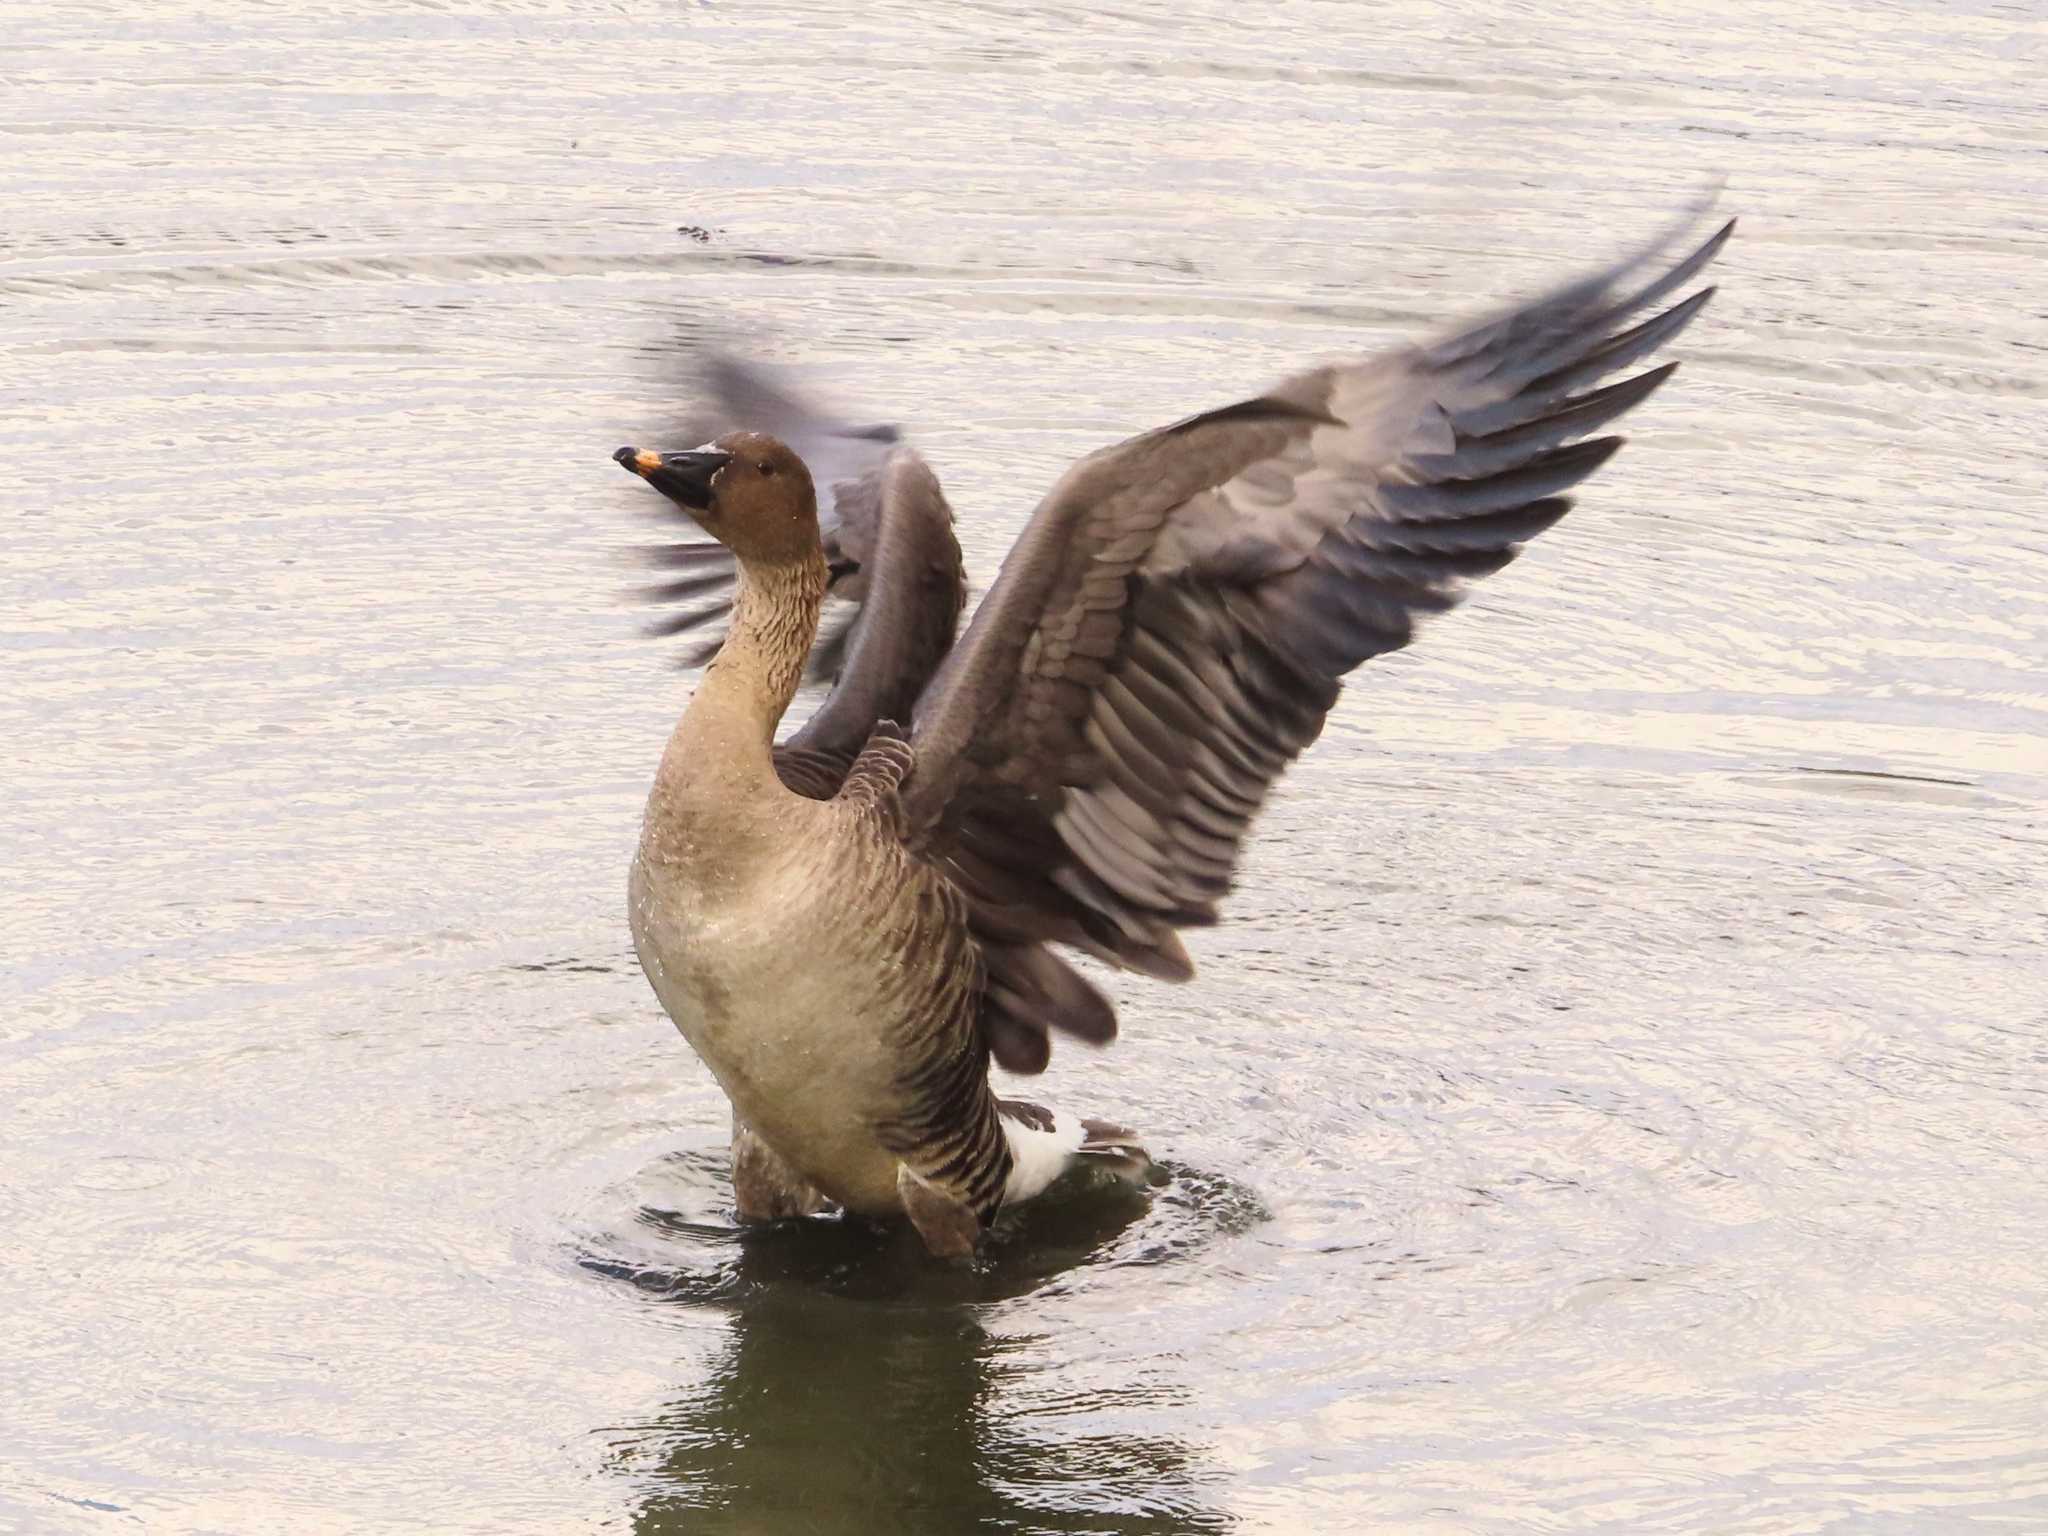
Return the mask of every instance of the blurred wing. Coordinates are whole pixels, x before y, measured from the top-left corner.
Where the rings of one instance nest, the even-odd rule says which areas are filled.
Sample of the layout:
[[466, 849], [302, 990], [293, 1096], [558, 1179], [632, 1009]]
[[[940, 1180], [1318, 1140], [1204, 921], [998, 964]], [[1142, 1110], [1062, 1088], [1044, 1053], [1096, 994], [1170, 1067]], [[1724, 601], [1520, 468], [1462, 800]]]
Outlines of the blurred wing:
[[[691, 353], [689, 395], [699, 404], [670, 431], [670, 446], [692, 447], [739, 428], [771, 433], [795, 450], [811, 471], [818, 494], [821, 535], [830, 574], [829, 595], [857, 605], [865, 601], [870, 566], [881, 526], [884, 470], [901, 437], [894, 425], [855, 426], [831, 415], [770, 376], [763, 368], [720, 350]], [[649, 626], [648, 633], [663, 637], [695, 632], [700, 638], [683, 656], [685, 666], [703, 666], [721, 646], [734, 598], [736, 570], [731, 554], [715, 542], [697, 536], [644, 550], [648, 563], [676, 572], [672, 579], [644, 589], [643, 597], [675, 610]], [[815, 683], [838, 677], [850, 648], [858, 612], [829, 616], [809, 662], [808, 677]], [[684, 513], [670, 507], [669, 514], [693, 528]]]
[[1705, 289], [1633, 326], [1624, 323], [1689, 282], [1723, 246], [1732, 223], [1655, 278], [1646, 275], [1672, 235], [1624, 262], [1429, 345], [1295, 376], [1269, 394], [1150, 433], [1081, 460], [1037, 509], [970, 627], [917, 708], [905, 812], [913, 834], [965, 890], [991, 974], [982, 1027], [997, 1060], [1017, 1071], [1044, 1067], [1052, 1027], [1104, 1041], [1116, 1028], [1107, 1002], [1046, 946], [1067, 943], [1119, 965], [1178, 980], [1193, 973], [1175, 930], [1215, 921], [1247, 832], [1277, 776], [1317, 735], [1347, 672], [1369, 657], [1407, 645], [1419, 616], [1451, 607], [1465, 583], [1499, 569], [1569, 508], [1563, 493], [1607, 460], [1622, 440], [1589, 435], [1651, 394], [1674, 364], [1598, 389], [1597, 381], [1650, 355], [1684, 328], [1712, 293]]
[[[832, 683], [831, 692], [806, 723], [776, 750], [778, 771], [791, 790], [819, 799], [834, 795], [879, 720], [905, 720], [956, 636], [965, 597], [963, 564], [949, 505], [930, 466], [889, 426], [853, 427], [806, 403], [756, 366], [724, 353], [705, 353], [696, 362], [704, 408], [685, 423], [680, 439], [694, 446], [740, 426], [778, 436], [803, 458], [816, 483], [830, 596], [851, 612], [823, 625], [808, 666], [811, 681]], [[645, 551], [649, 558], [678, 574], [643, 595], [680, 609], [649, 627], [656, 636], [710, 630], [685, 660], [700, 666], [718, 651], [735, 596], [736, 566], [728, 550], [699, 537]], [[688, 523], [687, 513], [666, 505], [665, 513]]]

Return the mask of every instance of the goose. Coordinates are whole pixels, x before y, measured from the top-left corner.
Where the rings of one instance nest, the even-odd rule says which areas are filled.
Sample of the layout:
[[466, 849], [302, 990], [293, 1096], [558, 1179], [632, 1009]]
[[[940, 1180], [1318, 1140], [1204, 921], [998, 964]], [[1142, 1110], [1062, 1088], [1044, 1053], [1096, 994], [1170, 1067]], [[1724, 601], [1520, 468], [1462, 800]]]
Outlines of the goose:
[[[1248, 831], [1281, 772], [1313, 742], [1353, 668], [1393, 649], [1567, 513], [1569, 491], [1613, 456], [1623, 439], [1594, 434], [1666, 383], [1675, 361], [1602, 384], [1670, 343], [1709, 301], [1711, 286], [1670, 303], [1722, 250], [1733, 220], [1673, 260], [1690, 217], [1623, 260], [1426, 342], [1298, 373], [1268, 391], [1096, 450], [1071, 466], [1034, 510], [963, 634], [961, 561], [949, 506], [930, 465], [892, 429], [857, 429], [807, 409], [742, 368], [726, 372], [725, 405], [746, 420], [693, 449], [620, 448], [613, 457], [713, 541], [682, 546], [678, 599], [723, 582], [725, 632], [659, 758], [628, 883], [634, 949], [658, 1000], [732, 1102], [735, 1200], [742, 1222], [825, 1209], [910, 1223], [934, 1256], [969, 1258], [995, 1214], [1087, 1163], [1142, 1179], [1150, 1164], [1139, 1138], [1115, 1124], [998, 1098], [989, 1071], [1043, 1072], [1056, 1034], [1103, 1046], [1117, 1034], [1115, 1009], [1067, 955], [1177, 983], [1194, 975], [1180, 930], [1216, 923]], [[779, 745], [775, 736], [817, 649], [837, 683], [809, 722]], [[828, 593], [858, 606], [844, 639], [819, 640]]]

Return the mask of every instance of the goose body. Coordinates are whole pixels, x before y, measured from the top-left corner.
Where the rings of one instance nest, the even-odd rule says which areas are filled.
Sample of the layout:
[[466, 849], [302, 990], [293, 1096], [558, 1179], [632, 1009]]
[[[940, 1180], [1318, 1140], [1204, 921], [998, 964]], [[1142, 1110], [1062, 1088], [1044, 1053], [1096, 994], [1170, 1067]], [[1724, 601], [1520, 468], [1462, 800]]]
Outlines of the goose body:
[[[1659, 247], [1428, 346], [1298, 375], [1265, 395], [1149, 433], [1081, 460], [1042, 502], [957, 646], [963, 585], [950, 511], [927, 464], [886, 429], [844, 429], [730, 363], [716, 392], [748, 425], [692, 450], [616, 454], [716, 539], [666, 562], [695, 573], [658, 596], [694, 596], [722, 584], [731, 597], [669, 629], [728, 613], [729, 628], [661, 757], [630, 877], [634, 945], [658, 999], [734, 1104], [735, 1179], [742, 1217], [759, 1220], [838, 1203], [852, 1212], [911, 1220], [936, 1254], [965, 1255], [1001, 1204], [1030, 1198], [1079, 1162], [1142, 1175], [1144, 1150], [1119, 1127], [996, 1098], [988, 1069], [1043, 1070], [1055, 1031], [1103, 1044], [1116, 1032], [1110, 1003], [1059, 955], [1062, 948], [1173, 981], [1193, 973], [1176, 931], [1216, 920], [1243, 839], [1274, 779], [1317, 733], [1346, 673], [1366, 658], [1408, 643], [1416, 617], [1441, 609], [1564, 514], [1563, 496], [1620, 445], [1586, 435], [1648, 397], [1672, 366], [1594, 388], [1683, 329], [1711, 289], [1624, 328], [1711, 261], [1733, 225], [1645, 282]], [[780, 746], [775, 736], [815, 650], [832, 654], [833, 694]], [[827, 592], [859, 605], [840, 637], [818, 645]]]
[[630, 894], [636, 950], [665, 1010], [721, 1083], [742, 1122], [812, 1188], [849, 1209], [875, 1215], [900, 1214], [899, 1164], [942, 1166], [963, 1149], [973, 1161], [955, 1175], [967, 1203], [992, 1213], [1009, 1173], [986, 1074], [963, 1073], [919, 1115], [918, 1077], [972, 1058], [977, 967], [962, 953], [951, 966], [904, 966], [898, 956], [965, 950], [965, 919], [937, 876], [910, 859], [870, 807], [842, 798], [820, 803], [780, 790], [763, 797], [775, 837], [711, 840], [702, 854], [673, 857], [663, 836], [645, 840], [633, 865]]
[[[733, 627], [668, 745], [656, 777], [628, 889], [636, 952], [663, 1006], [728, 1094], [743, 1125], [804, 1184], [851, 1209], [876, 1214], [900, 1210], [899, 1165], [961, 1157], [955, 1180], [975, 1207], [992, 1211], [1007, 1173], [986, 1076], [958, 1069], [975, 1051], [973, 1006], [980, 981], [960, 902], [940, 874], [906, 850], [892, 810], [903, 745], [886, 739], [859, 760], [831, 798], [814, 798], [784, 784], [769, 743], [816, 630], [826, 578], [822, 557], [741, 573]], [[952, 1069], [927, 1114], [918, 1120], [915, 1085]], [[801, 464], [790, 454], [781, 472], [801, 477]]]

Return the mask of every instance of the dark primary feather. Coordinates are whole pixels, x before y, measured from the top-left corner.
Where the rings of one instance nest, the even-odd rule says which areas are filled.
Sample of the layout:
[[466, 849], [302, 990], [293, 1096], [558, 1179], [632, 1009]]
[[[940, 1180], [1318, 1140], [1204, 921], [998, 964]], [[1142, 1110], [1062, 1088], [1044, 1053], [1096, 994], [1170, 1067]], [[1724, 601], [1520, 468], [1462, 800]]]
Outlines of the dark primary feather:
[[1103, 1041], [1116, 1030], [1110, 1005], [1048, 946], [1060, 943], [1169, 980], [1192, 974], [1176, 929], [1215, 921], [1250, 826], [1278, 775], [1317, 735], [1347, 673], [1367, 658], [1407, 645], [1419, 617], [1454, 605], [1465, 583], [1499, 569], [1570, 508], [1565, 494], [1619, 449], [1619, 437], [1588, 437], [1663, 384], [1673, 364], [1600, 388], [1593, 386], [1674, 338], [1713, 292], [1707, 288], [1635, 325], [1626, 322], [1690, 282], [1727, 240], [1732, 222], [1667, 270], [1645, 277], [1662, 245], [1428, 345], [1301, 374], [1262, 396], [1127, 441], [1080, 461], [1036, 510], [985, 601], [914, 712], [915, 767], [904, 792], [906, 825], [964, 891], [990, 973], [981, 1026], [995, 1059], [1017, 1071], [1044, 1067], [1052, 1028]]

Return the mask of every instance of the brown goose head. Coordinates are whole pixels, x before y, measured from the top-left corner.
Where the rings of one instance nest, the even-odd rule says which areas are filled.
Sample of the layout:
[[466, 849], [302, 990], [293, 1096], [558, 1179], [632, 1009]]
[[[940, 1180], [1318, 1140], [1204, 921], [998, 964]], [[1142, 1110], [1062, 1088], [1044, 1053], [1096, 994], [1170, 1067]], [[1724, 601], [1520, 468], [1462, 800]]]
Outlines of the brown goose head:
[[698, 449], [665, 453], [622, 446], [613, 456], [615, 461], [653, 485], [745, 563], [796, 564], [820, 549], [815, 493], [810, 473], [796, 453], [772, 435], [740, 431], [727, 434]]

